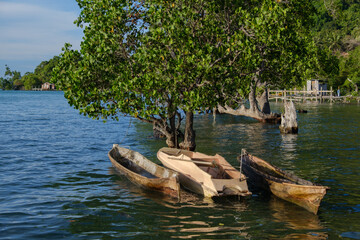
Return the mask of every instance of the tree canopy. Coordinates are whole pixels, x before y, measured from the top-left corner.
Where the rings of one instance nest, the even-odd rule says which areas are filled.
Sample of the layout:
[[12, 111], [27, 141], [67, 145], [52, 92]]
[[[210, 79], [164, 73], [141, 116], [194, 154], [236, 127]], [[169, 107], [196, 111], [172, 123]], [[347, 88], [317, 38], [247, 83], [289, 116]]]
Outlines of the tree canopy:
[[49, 60], [43, 61], [36, 67], [33, 73], [35, 77], [39, 79], [41, 83], [43, 83], [51, 81], [52, 75], [52, 71], [53, 69], [57, 64], [60, 58], [59, 56], [55, 56]]
[[[309, 34], [310, 18], [313, 8], [307, 1], [290, 1], [273, 0], [241, 2], [237, 1], [193, 0], [157, 1], [77, 0], [82, 11], [76, 23], [84, 29], [84, 38], [80, 51], [73, 50], [69, 44], [65, 45], [53, 78], [64, 91], [69, 103], [83, 114], [96, 119], [118, 118], [119, 113], [130, 115], [136, 118], [153, 124], [154, 128], [165, 134], [169, 147], [179, 147], [178, 138], [182, 119], [186, 116], [185, 137], [182, 148], [195, 149], [193, 123], [192, 125], [193, 112], [200, 111], [220, 105], [227, 105], [247, 97], [261, 85], [286, 86], [300, 81], [317, 66], [315, 55], [316, 49]], [[259, 109], [254, 100], [254, 108]]]
[[312, 2], [318, 11], [314, 15], [314, 20], [315, 24], [313, 28], [315, 42], [320, 49], [327, 49], [327, 54], [322, 53], [321, 56], [323, 67], [323, 71], [319, 72], [318, 77], [328, 81], [333, 88], [344, 87], [343, 90], [354, 90], [355, 86], [346, 79], [355, 79], [360, 76], [357, 74], [356, 65], [352, 64], [355, 55], [360, 44], [360, 2], [356, 0], [317, 0]]
[[326, 46], [330, 50], [336, 52], [346, 52], [354, 50], [360, 43], [360, 5], [358, 1], [350, 0], [317, 0], [313, 2], [317, 10], [316, 14], [314, 14], [314, 18], [316, 24], [314, 28], [316, 42], [321, 46]]
[[[225, 108], [220, 107], [221, 111], [227, 113], [250, 116], [260, 120], [271, 119], [274, 117], [270, 113], [267, 97], [265, 89], [269, 86], [276, 88], [283, 88], [293, 86], [300, 83], [313, 74], [314, 70], [318, 69], [319, 65], [317, 61], [317, 50], [310, 34], [311, 19], [309, 18], [314, 10], [313, 6], [307, 1], [251, 1], [247, 3], [236, 11], [235, 19], [231, 21], [236, 22], [234, 32], [229, 34], [233, 40], [232, 45], [229, 50], [234, 52], [234, 56], [237, 58], [233, 67], [232, 65], [233, 76], [227, 81], [232, 89], [227, 95]], [[235, 101], [244, 99], [244, 97], [249, 97], [250, 108], [246, 109], [243, 105], [239, 108], [237, 104], [231, 104]], [[256, 99], [258, 87], [263, 89], [264, 94], [260, 99]], [[234, 96], [237, 89], [244, 89], [246, 90], [235, 99]], [[244, 79], [247, 84], [244, 86]], [[263, 106], [266, 103], [267, 107]], [[235, 106], [236, 110], [231, 105]]]
[[21, 80], [21, 73], [15, 70], [13, 72], [8, 65], [5, 65], [6, 69], [4, 76], [0, 78], [0, 84], [1, 89], [6, 90], [12, 90], [18, 88], [19, 85], [21, 85], [20, 78]]
[[342, 86], [344, 89], [353, 94], [357, 95], [360, 84], [360, 46], [357, 46], [353, 51], [352, 50], [348, 56], [341, 58], [339, 79], [341, 80]]
[[42, 83], [41, 79], [34, 73], [27, 72], [22, 78], [21, 80], [22, 80], [25, 90], [31, 90], [35, 87], [40, 87]]

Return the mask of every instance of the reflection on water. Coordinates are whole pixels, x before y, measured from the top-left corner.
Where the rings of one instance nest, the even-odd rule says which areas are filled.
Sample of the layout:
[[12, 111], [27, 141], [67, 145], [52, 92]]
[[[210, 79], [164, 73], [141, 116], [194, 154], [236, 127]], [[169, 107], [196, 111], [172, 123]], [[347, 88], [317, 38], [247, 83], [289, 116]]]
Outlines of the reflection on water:
[[286, 237], [278, 238], [273, 238], [276, 239], [286, 239], [284, 240], [293, 239], [310, 240], [323, 240], [328, 239], [328, 235], [327, 233], [317, 232], [310, 232], [306, 234], [296, 233], [291, 234], [284, 236]]
[[295, 159], [298, 156], [296, 155], [297, 141], [298, 135], [296, 134], [281, 134], [281, 138], [282, 142], [280, 146], [283, 153], [283, 155], [286, 159], [291, 160]]
[[274, 212], [273, 213], [274, 220], [286, 223], [289, 228], [297, 230], [304, 230], [302, 229], [311, 230], [319, 230], [325, 228], [321, 224], [318, 216], [305, 210], [304, 209], [293, 204], [287, 202], [272, 195], [269, 204], [270, 209]]
[[[228, 236], [235, 236], [242, 239], [252, 239], [253, 237], [248, 231], [253, 227], [247, 218], [250, 214], [257, 214], [253, 209], [249, 209], [248, 199], [239, 200], [234, 198], [207, 198], [182, 190], [178, 201], [165, 195], [143, 190], [129, 181], [123, 175], [118, 178], [114, 182], [114, 189], [119, 190], [128, 190], [132, 196], [139, 200], [139, 204], [146, 200], [150, 200], [157, 204], [157, 209], [161, 206], [161, 210], [154, 210], [152, 213], [161, 218], [159, 231], [167, 234], [168, 237], [178, 239], [212, 238], [213, 237], [220, 238]], [[320, 221], [318, 216], [311, 213], [297, 206], [272, 196], [268, 202], [270, 212], [274, 222], [282, 223], [289, 229], [306, 231], [306, 233], [293, 233], [277, 238], [274, 234], [274, 239], [327, 239], [327, 233], [317, 231], [324, 229]], [[111, 167], [108, 173], [113, 174], [118, 173]], [[228, 217], [232, 217], [233, 221], [229, 225], [229, 221]], [[204, 220], [203, 212], [206, 213], [206, 222]], [[133, 197], [131, 204], [135, 204]]]
[[[130, 204], [141, 205], [149, 200], [153, 201], [157, 207], [152, 209], [151, 215], [156, 215], [156, 218], [160, 218], [159, 231], [162, 232], [172, 238], [187, 239], [209, 236], [240, 236], [245, 237], [248, 235], [245, 230], [249, 228], [244, 221], [240, 220], [241, 213], [248, 211], [247, 205], [246, 201], [240, 200], [236, 198], [205, 198], [182, 189], [180, 193], [180, 199], [175, 199], [159, 193], [144, 190], [132, 183], [123, 176], [115, 175], [114, 189], [121, 191], [122, 198], [124, 198], [122, 191], [126, 190], [130, 192], [132, 196]], [[108, 170], [110, 174], [118, 174], [112, 167]], [[228, 217], [234, 219], [230, 227], [227, 223]], [[205, 216], [206, 221], [202, 220]], [[206, 215], [199, 213], [204, 212]]]

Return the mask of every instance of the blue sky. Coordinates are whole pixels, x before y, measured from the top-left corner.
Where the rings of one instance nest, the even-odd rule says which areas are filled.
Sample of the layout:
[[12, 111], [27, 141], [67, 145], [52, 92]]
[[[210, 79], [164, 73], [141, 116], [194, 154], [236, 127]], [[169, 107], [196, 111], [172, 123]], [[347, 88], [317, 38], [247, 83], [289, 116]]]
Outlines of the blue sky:
[[5, 63], [13, 70], [20, 71], [23, 76], [26, 72], [33, 72], [37, 65], [39, 65], [42, 61], [51, 59], [52, 57], [61, 53], [61, 49], [66, 42], [72, 43], [74, 49], [78, 49], [83, 36], [82, 29], [78, 28], [73, 22], [79, 16], [80, 10], [75, 0], [0, 0], [0, 77], [4, 77], [5, 67]]

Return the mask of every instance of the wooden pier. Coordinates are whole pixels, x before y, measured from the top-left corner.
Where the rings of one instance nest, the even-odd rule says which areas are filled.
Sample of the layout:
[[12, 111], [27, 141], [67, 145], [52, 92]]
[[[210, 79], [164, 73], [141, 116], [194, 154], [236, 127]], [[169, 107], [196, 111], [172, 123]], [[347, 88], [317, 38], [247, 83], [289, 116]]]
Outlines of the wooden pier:
[[287, 100], [291, 100], [295, 102], [302, 102], [313, 101], [321, 103], [324, 102], [328, 102], [332, 103], [335, 102], [344, 103], [348, 103], [350, 98], [354, 98], [359, 104], [360, 102], [360, 97], [344, 96], [339, 96], [335, 95], [331, 87], [331, 90], [315, 90], [311, 91], [301, 90], [269, 90], [268, 94], [269, 98], [269, 100], [274, 100], [274, 98], [277, 103], [278, 101], [279, 100], [284, 101], [285, 99]]

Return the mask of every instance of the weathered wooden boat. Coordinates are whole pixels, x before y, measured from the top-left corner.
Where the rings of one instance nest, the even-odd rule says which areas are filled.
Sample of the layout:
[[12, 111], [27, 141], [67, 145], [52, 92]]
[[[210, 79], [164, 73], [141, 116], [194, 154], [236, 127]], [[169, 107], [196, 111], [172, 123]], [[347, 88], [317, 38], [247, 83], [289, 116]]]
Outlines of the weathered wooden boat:
[[257, 187], [269, 191], [278, 197], [302, 207], [315, 214], [317, 214], [320, 203], [326, 193], [328, 187], [312, 183], [312, 182], [302, 179], [291, 173], [282, 170], [261, 159], [250, 154], [243, 150], [243, 153], [237, 159], [243, 163], [243, 168], [244, 172], [248, 178], [250, 187]]
[[121, 147], [115, 143], [110, 151], [109, 150], [108, 156], [112, 164], [116, 170], [120, 173], [124, 175], [132, 182], [136, 184], [145, 189], [150, 190], [158, 191], [171, 196], [175, 198], [179, 198], [180, 194], [180, 186], [178, 177], [178, 173], [169, 169], [160, 166], [154, 163], [139, 153], [135, 151], [125, 148]]
[[185, 188], [193, 192], [207, 197], [222, 196], [247, 196], [252, 194], [248, 189], [245, 175], [238, 171], [232, 166], [221, 156], [217, 154], [213, 156], [206, 155], [202, 153], [170, 148], [161, 148], [157, 154], [158, 159], [163, 163], [163, 165], [179, 173], [180, 184]]

